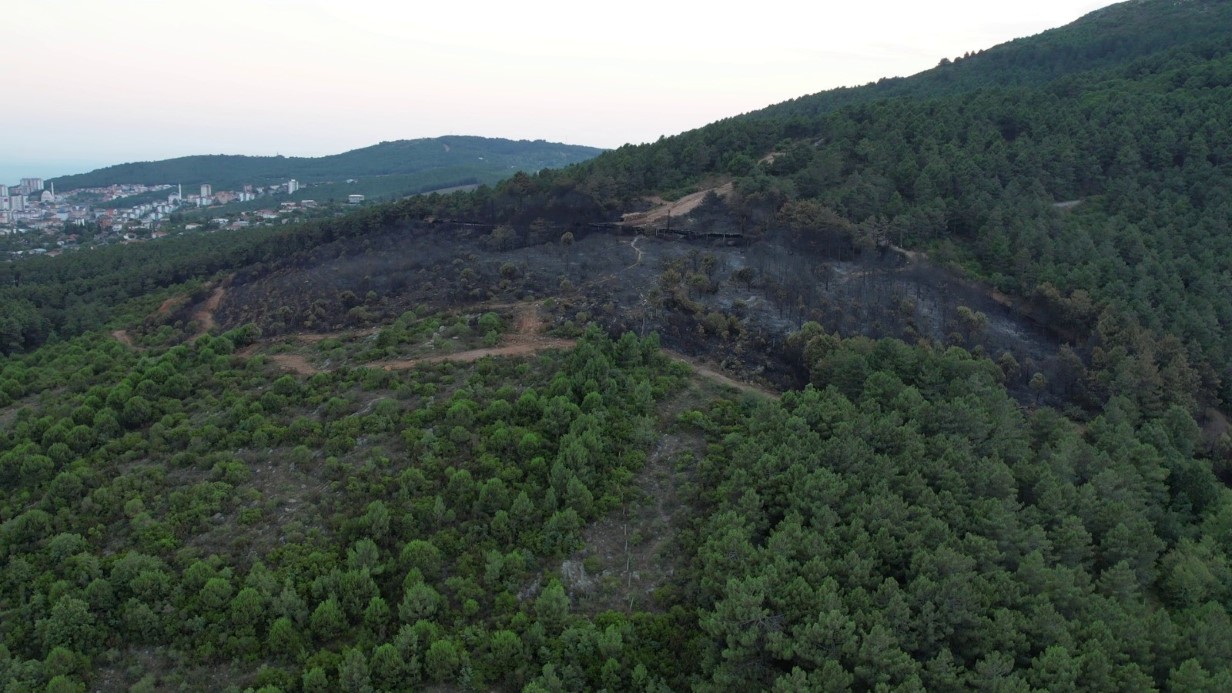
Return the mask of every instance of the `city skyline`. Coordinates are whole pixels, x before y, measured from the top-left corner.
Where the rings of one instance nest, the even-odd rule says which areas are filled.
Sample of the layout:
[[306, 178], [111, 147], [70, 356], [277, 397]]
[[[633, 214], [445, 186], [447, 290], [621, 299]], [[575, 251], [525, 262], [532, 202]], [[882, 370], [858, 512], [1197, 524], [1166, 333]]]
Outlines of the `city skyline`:
[[37, 66], [10, 74], [12, 105], [1, 114], [0, 182], [12, 184], [22, 177], [50, 178], [114, 164], [201, 154], [323, 156], [391, 140], [458, 134], [552, 141], [610, 148], [658, 139], [805, 94], [919, 72], [941, 61], [1064, 24], [1109, 3], [1105, 0], [997, 4], [952, 0], [923, 5], [873, 0], [864, 3], [800, 5], [772, 0], [753, 16], [717, 8], [707, 11], [636, 1], [582, 16], [573, 4], [546, 2], [513, 5], [471, 4], [463, 15], [442, 6], [414, 7], [370, 1], [293, 3], [286, 0], [215, 3], [209, 12], [136, 0], [102, 4], [72, 0], [53, 4], [23, 3], [5, 13], [10, 27], [39, 26], [43, 31], [9, 31], [0, 58]]

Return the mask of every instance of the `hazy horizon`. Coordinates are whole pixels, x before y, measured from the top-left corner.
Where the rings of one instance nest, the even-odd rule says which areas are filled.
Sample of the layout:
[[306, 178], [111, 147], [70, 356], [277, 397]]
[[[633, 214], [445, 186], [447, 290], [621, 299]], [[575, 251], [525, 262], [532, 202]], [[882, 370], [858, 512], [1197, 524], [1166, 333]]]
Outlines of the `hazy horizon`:
[[21, 3], [5, 13], [11, 27], [38, 26], [40, 31], [9, 31], [0, 59], [35, 67], [10, 74], [10, 105], [0, 113], [0, 127], [11, 136], [0, 150], [0, 182], [12, 184], [22, 177], [55, 177], [122, 163], [203, 154], [322, 156], [394, 140], [455, 134], [549, 141], [608, 148], [655, 140], [785, 100], [828, 89], [918, 73], [951, 58], [1068, 23], [1110, 2], [1092, 0], [997, 4], [957, 0], [922, 5], [876, 0], [855, 4], [802, 6], [777, 0], [760, 4], [757, 12], [702, 11], [639, 0], [581, 15], [576, 5], [559, 2], [468, 5], [464, 14], [442, 6], [414, 7], [364, 0], [348, 3], [265, 0], [180, 6], [136, 0], [102, 3], [69, 0], [53, 4]]

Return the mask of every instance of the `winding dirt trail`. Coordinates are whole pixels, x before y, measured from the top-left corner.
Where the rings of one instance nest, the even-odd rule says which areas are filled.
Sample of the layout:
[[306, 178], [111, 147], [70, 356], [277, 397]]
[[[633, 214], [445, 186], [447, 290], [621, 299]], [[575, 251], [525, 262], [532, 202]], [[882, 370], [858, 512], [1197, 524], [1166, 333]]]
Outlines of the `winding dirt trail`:
[[624, 269], [627, 271], [641, 264], [645, 252], [637, 246], [642, 237], [637, 235], [629, 244], [631, 248], [636, 252], [636, 259], [634, 263]]
[[600, 286], [615, 279], [625, 272], [633, 269], [641, 264], [645, 251], [637, 246], [638, 243], [643, 237], [639, 235], [627, 242], [630, 248], [635, 252], [636, 256], [634, 262], [628, 266], [620, 270], [615, 271], [595, 281], [588, 283], [591, 286]]
[[[451, 353], [412, 358], [377, 361], [363, 365], [388, 371], [408, 370], [426, 364], [446, 362], [468, 363], [473, 362], [488, 356], [524, 356], [548, 349], [568, 349], [576, 345], [576, 340], [545, 337], [541, 334], [544, 324], [540, 314], [541, 302], [485, 306], [490, 308], [499, 307], [512, 307], [517, 309], [513, 325], [514, 330], [503, 339], [501, 345]], [[298, 354], [271, 354], [267, 357], [281, 368], [300, 375], [311, 376], [329, 369], [316, 368], [305, 356]], [[380, 328], [369, 328], [353, 332], [315, 333], [296, 334], [292, 337], [304, 343], [316, 343], [326, 339], [376, 334]], [[243, 355], [254, 353], [254, 349], [246, 348]]]
[[[540, 310], [542, 306], [540, 302], [511, 304], [516, 310], [513, 331], [505, 336], [500, 345], [451, 353], [404, 359], [377, 361], [364, 365], [390, 371], [408, 370], [422, 365], [446, 362], [469, 363], [491, 356], [526, 356], [550, 349], [569, 349], [576, 346], [576, 340], [548, 337], [542, 334], [544, 323]], [[663, 350], [669, 358], [687, 365], [700, 377], [747, 393], [778, 399], [780, 394], [772, 390], [750, 383], [737, 380], [685, 355], [669, 350]], [[280, 368], [302, 376], [311, 376], [327, 370], [314, 366], [305, 356], [298, 354], [269, 354], [268, 358]], [[307, 334], [295, 335], [297, 340], [313, 343], [326, 339], [358, 334], [373, 334], [375, 328], [351, 333]], [[255, 353], [255, 345], [242, 350], [238, 354], [246, 356]]]
[[[541, 314], [542, 301], [499, 304], [482, 304], [487, 308], [515, 308], [513, 331], [503, 337], [501, 345], [457, 352], [412, 358], [377, 361], [364, 365], [389, 371], [409, 370], [422, 365], [445, 362], [470, 363], [491, 356], [526, 356], [550, 349], [569, 349], [576, 346], [576, 340], [548, 337], [542, 333], [545, 323]], [[669, 358], [687, 365], [700, 377], [744, 392], [778, 399], [780, 394], [764, 387], [737, 380], [681, 353], [663, 349]], [[303, 376], [311, 376], [334, 369], [317, 367], [303, 354], [279, 353], [265, 356], [281, 369]], [[209, 298], [194, 315], [201, 328], [191, 339], [197, 339], [217, 326], [214, 316], [226, 294], [225, 286], [216, 287]], [[300, 333], [288, 336], [302, 343], [315, 344], [327, 339], [370, 336], [379, 332], [381, 328], [373, 327], [359, 330], [327, 333]], [[129, 348], [138, 348], [126, 329], [117, 329], [110, 333], [115, 340]], [[254, 356], [259, 350], [263, 340], [239, 349], [234, 355], [245, 358]], [[637, 245], [640, 236], [628, 243], [637, 255], [635, 262], [626, 269], [631, 269], [641, 263], [644, 252]], [[159, 311], [168, 309], [166, 301]]]
[[[364, 365], [389, 371], [409, 370], [422, 365], [445, 362], [470, 363], [491, 356], [525, 356], [551, 349], [569, 349], [576, 346], [576, 340], [548, 337], [542, 334], [544, 321], [540, 313], [542, 302], [524, 303], [486, 305], [490, 308], [516, 308], [514, 330], [506, 336], [498, 346], [414, 358], [377, 361]], [[663, 351], [669, 358], [687, 365], [700, 377], [744, 392], [778, 399], [780, 394], [764, 387], [737, 380], [683, 354], [668, 350]], [[301, 376], [311, 376], [334, 369], [317, 367], [303, 354], [279, 353], [265, 356], [279, 368]], [[212, 316], [225, 296], [225, 287], [218, 286], [202, 308], [193, 315], [203, 328], [192, 338], [196, 339], [218, 325]], [[329, 339], [373, 335], [381, 328], [367, 328], [348, 332], [318, 333], [301, 333], [289, 336], [302, 343], [312, 344]], [[130, 348], [138, 348], [126, 329], [117, 329], [110, 333], [115, 340]], [[247, 358], [256, 354], [263, 342], [257, 342], [235, 352], [236, 356]], [[632, 267], [641, 262], [642, 254], [635, 239], [629, 244], [639, 256]]]

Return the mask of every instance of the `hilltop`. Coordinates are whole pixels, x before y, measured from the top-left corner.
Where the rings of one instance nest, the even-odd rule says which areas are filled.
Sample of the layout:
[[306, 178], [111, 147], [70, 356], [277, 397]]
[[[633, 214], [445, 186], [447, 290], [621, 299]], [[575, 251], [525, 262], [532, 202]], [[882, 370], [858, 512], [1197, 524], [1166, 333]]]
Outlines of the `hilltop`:
[[[1189, 362], [1212, 368], [1188, 389], [1204, 402], [1232, 401], [1232, 317], [1222, 288], [1232, 267], [1227, 226], [1232, 185], [1232, 112], [1223, 107], [1232, 97], [1232, 39], [1220, 29], [1232, 24], [1232, 3], [1197, 0], [1190, 2], [1128, 2], [1098, 11], [1068, 26], [981, 52], [889, 86], [882, 84], [818, 94], [719, 122], [648, 145], [625, 146], [573, 168], [499, 185], [492, 196], [519, 200], [487, 221], [600, 220], [613, 223], [657, 204], [730, 183], [733, 191], [708, 218], [752, 238], [787, 229], [815, 236], [833, 234], [860, 248], [894, 246], [920, 253], [989, 286], [1033, 318], [1057, 331], [1088, 364], [1112, 365], [1103, 356], [1121, 346], [1132, 356], [1115, 366], [1137, 374], [1091, 376], [1097, 383], [1075, 388], [1096, 401], [1118, 392], [1136, 397], [1132, 383], [1167, 369], [1149, 343], [1173, 337]], [[487, 198], [449, 199], [449, 214], [479, 216], [492, 210]], [[407, 205], [423, 215], [436, 214], [429, 199]], [[804, 296], [804, 306], [817, 305], [823, 296]]]
[[[445, 187], [463, 182], [477, 184], [492, 183], [517, 171], [536, 172], [544, 168], [557, 168], [588, 159], [602, 152], [599, 148], [545, 142], [462, 136], [441, 137], [386, 142], [330, 156], [306, 157], [221, 155], [190, 156], [160, 161], [125, 163], [81, 174], [62, 176], [51, 180], [60, 191], [120, 184], [193, 184], [209, 183], [220, 189], [236, 188], [245, 184], [261, 185], [295, 179], [303, 183], [343, 182], [347, 179], [429, 173]], [[419, 181], [429, 189], [432, 181]]]

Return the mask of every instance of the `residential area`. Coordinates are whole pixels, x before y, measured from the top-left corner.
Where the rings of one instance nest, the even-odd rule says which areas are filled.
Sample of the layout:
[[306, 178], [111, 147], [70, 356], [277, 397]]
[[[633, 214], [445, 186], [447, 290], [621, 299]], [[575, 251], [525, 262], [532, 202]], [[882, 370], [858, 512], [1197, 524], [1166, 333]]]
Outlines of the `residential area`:
[[[334, 205], [322, 204], [310, 199], [289, 199], [303, 187], [297, 180], [266, 186], [243, 185], [240, 189], [215, 191], [209, 183], [196, 186], [122, 184], [57, 192], [53, 183], [39, 178], [23, 178], [15, 185], [0, 184], [0, 258], [9, 260], [31, 255], [54, 255], [67, 251], [119, 243], [134, 243], [158, 239], [176, 233], [285, 224], [297, 219], [334, 213]], [[350, 195], [346, 201], [352, 205], [364, 202], [364, 195]]]

